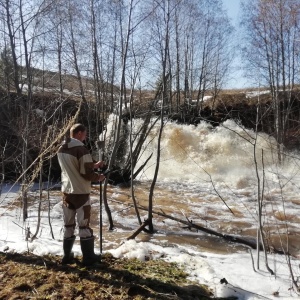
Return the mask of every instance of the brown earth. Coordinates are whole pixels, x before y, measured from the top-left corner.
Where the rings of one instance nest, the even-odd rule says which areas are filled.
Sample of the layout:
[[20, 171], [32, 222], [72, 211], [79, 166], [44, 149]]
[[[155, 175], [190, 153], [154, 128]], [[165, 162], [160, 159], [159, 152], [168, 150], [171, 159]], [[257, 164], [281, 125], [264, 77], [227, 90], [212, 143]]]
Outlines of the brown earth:
[[86, 267], [82, 266], [79, 260], [70, 265], [60, 265], [60, 257], [54, 256], [48, 256], [42, 257], [31, 254], [17, 254], [0, 252], [0, 299], [10, 300], [17, 299], [131, 299], [183, 299], [187, 300], [192, 299], [215, 299], [208, 287], [187, 280], [187, 274], [183, 271], [174, 263], [168, 263], [161, 260], [150, 260], [143, 262], [137, 260], [117, 259], [108, 254], [103, 255], [101, 263], [92, 267]]

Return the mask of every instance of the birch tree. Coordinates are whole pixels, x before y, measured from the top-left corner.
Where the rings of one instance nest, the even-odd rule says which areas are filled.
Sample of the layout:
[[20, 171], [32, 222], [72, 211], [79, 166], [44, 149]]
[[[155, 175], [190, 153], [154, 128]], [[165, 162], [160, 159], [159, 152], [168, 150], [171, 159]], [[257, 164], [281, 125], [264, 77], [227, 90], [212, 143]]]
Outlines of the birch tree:
[[277, 154], [279, 161], [282, 161], [282, 148], [285, 143], [289, 119], [293, 104], [292, 92], [299, 77], [297, 71], [299, 64], [300, 39], [299, 22], [300, 2], [289, 0], [256, 0], [254, 1], [245, 1], [243, 8], [244, 15], [243, 20], [243, 25], [245, 32], [245, 40], [247, 46], [243, 49], [248, 66], [248, 74], [253, 78], [259, 77], [261, 81], [260, 84], [268, 86], [271, 93], [273, 114], [274, 116], [273, 133], [277, 141]]
[[[29, 1], [20, 0], [18, 1], [11, 0], [1, 1], [1, 12], [2, 24], [5, 24], [4, 31], [10, 46], [10, 51], [12, 56], [14, 87], [19, 97], [21, 97], [22, 87], [26, 87], [26, 99], [20, 102], [20, 109], [22, 120], [19, 130], [22, 143], [22, 157], [21, 161], [22, 171], [22, 192], [23, 220], [25, 221], [27, 217], [27, 170], [29, 155], [30, 118], [33, 86], [33, 64], [35, 52], [35, 43], [38, 36], [41, 32], [40, 22], [43, 15], [48, 9], [43, 0]], [[24, 69], [24, 78], [21, 82], [21, 75]]]

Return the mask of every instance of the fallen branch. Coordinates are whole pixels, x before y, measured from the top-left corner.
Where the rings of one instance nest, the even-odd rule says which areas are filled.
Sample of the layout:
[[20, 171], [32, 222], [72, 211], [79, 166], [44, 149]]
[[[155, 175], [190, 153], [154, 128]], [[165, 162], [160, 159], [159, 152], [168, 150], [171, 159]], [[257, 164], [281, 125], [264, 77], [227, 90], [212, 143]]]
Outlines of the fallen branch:
[[147, 225], [149, 225], [149, 221], [148, 219], [144, 221], [141, 225], [132, 235], [127, 238], [127, 240], [134, 239], [140, 232], [144, 230]]
[[187, 225], [187, 228], [194, 228], [209, 234], [217, 236], [229, 241], [244, 244], [254, 249], [256, 249], [256, 242], [254, 239], [253, 241], [246, 239], [241, 238], [236, 236], [225, 234], [220, 233], [216, 231], [200, 225], [194, 223], [186, 217], [187, 220], [183, 220], [172, 216], [170, 216], [163, 212], [152, 212], [155, 214], [168, 218], [181, 223]]
[[[162, 211], [163, 212], [152, 211], [152, 213], [181, 223], [187, 225], [187, 228], [194, 228], [203, 232], [216, 236], [220, 237], [228, 241], [236, 243], [243, 244], [253, 249], [257, 249], [257, 244], [255, 239], [247, 239], [240, 237], [232, 235], [227, 234], [223, 234], [211, 229], [202, 226], [194, 223], [186, 217], [187, 220], [184, 220], [168, 215]], [[278, 254], [287, 254], [280, 250], [274, 248], [270, 249], [269, 247], [268, 251], [271, 251]], [[143, 210], [148, 211], [148, 208], [141, 206], [137, 207]], [[260, 245], [260, 250], [264, 249], [263, 248], [261, 244]], [[135, 236], [143, 229], [139, 230], [139, 231]], [[143, 226], [143, 225], [140, 227], [144, 227], [147, 225]]]

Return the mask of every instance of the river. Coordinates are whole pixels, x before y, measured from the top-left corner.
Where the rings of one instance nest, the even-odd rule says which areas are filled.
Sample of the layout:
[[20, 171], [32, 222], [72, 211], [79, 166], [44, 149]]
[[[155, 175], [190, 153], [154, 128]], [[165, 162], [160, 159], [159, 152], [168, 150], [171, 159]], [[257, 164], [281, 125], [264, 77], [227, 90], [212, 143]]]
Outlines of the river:
[[[204, 122], [197, 126], [166, 123], [164, 129], [161, 145], [161, 157], [158, 178], [154, 192], [153, 209], [183, 220], [189, 219], [194, 223], [214, 230], [220, 233], [255, 239], [257, 234], [258, 220], [258, 199], [261, 199], [262, 213], [262, 222], [267, 244], [278, 249], [287, 251], [296, 256], [300, 254], [300, 220], [299, 213], [300, 199], [299, 154], [295, 152], [284, 152], [282, 164], [278, 162], [276, 144], [273, 138], [263, 133], [257, 134], [240, 126], [232, 120], [228, 120], [222, 126], [214, 127]], [[184, 224], [153, 214], [153, 222], [156, 232], [152, 235], [142, 233], [137, 237], [142, 240], [163, 241], [167, 244], [183, 243], [201, 250], [217, 252], [230, 252], [239, 251], [247, 247], [225, 241], [220, 238], [192, 229], [184, 228]], [[139, 226], [132, 204], [130, 188], [109, 186], [107, 195], [115, 226], [115, 230], [111, 232], [107, 231], [107, 217], [103, 211], [104, 231], [103, 235], [108, 248], [120, 242]], [[148, 207], [149, 190], [155, 167], [158, 125], [151, 131], [139, 161], [139, 166], [153, 153], [152, 157], [134, 184], [134, 193], [138, 204]], [[140, 210], [142, 220], [147, 219], [147, 212]], [[97, 206], [97, 189], [93, 205]], [[94, 224], [96, 229], [99, 221], [95, 216]], [[137, 120], [135, 126], [139, 125]]]

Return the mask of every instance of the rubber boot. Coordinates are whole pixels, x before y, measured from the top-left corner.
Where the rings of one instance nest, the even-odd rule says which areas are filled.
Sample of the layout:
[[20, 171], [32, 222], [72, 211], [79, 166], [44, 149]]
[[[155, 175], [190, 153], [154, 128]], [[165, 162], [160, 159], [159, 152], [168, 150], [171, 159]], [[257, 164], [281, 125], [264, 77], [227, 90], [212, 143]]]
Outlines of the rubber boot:
[[80, 241], [83, 258], [82, 260], [82, 264], [86, 266], [92, 265], [96, 263], [100, 263], [101, 261], [101, 255], [96, 255], [94, 252], [94, 236], [86, 238], [81, 238]]
[[68, 264], [72, 262], [74, 258], [74, 253], [72, 252], [73, 244], [74, 246], [75, 236], [71, 236], [70, 238], [65, 238], [63, 241], [63, 247], [64, 255], [62, 259], [62, 264]]

